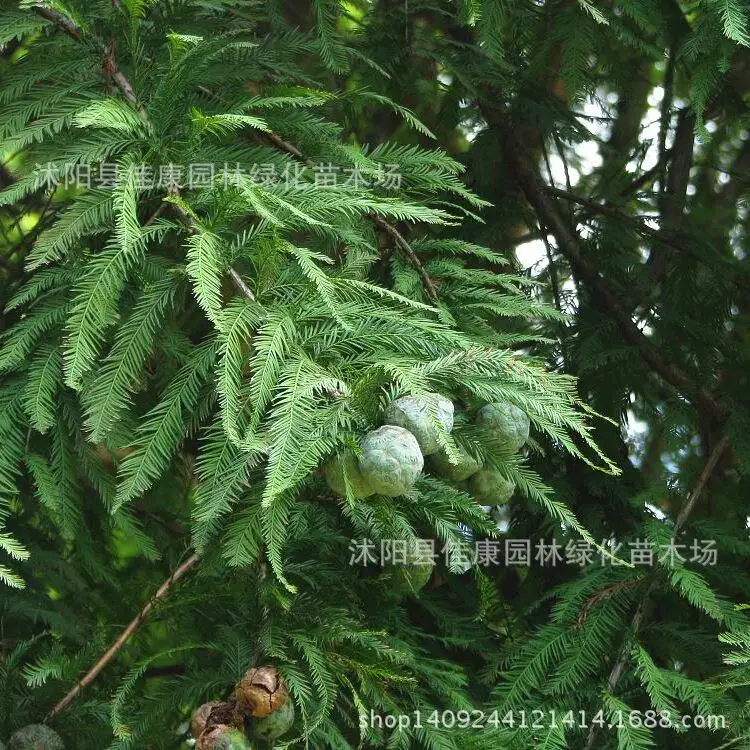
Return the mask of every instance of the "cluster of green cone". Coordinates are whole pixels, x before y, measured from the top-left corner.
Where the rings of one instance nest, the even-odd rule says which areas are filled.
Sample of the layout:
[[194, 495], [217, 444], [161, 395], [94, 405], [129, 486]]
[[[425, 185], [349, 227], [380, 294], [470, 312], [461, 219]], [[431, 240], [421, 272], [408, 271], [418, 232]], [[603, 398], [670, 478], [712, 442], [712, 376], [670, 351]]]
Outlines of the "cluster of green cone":
[[[452, 432], [454, 416], [454, 404], [439, 393], [422, 396], [404, 396], [393, 401], [385, 411], [383, 426], [369, 432], [360, 441], [360, 457], [350, 453], [334, 457], [326, 465], [324, 470], [328, 485], [338, 496], [364, 498], [374, 494], [397, 496], [405, 494], [411, 489], [423, 470], [427, 456], [429, 471], [456, 484], [467, 482], [466, 488], [484, 505], [499, 505], [509, 501], [515, 487], [498, 472], [482, 466], [476, 459], [459, 447], [458, 460], [445, 449], [441, 436]], [[528, 438], [530, 423], [527, 414], [516, 406], [505, 403], [491, 403], [480, 408], [475, 424], [491, 434], [497, 442], [512, 451], [520, 450]]]
[[[382, 426], [367, 433], [360, 441], [360, 454], [344, 453], [329, 460], [324, 468], [327, 484], [336, 495], [361, 499], [376, 494], [388, 496], [404, 495], [410, 491], [426, 466], [431, 473], [468, 491], [487, 509], [507, 504], [516, 487], [498, 471], [482, 464], [458, 445], [452, 454], [446, 449], [444, 437], [453, 430], [455, 405], [441, 394], [431, 393], [423, 396], [404, 396], [393, 401], [384, 412]], [[520, 450], [529, 437], [530, 421], [525, 411], [512, 404], [497, 402], [481, 406], [474, 423], [498, 445], [510, 451]], [[418, 563], [398, 567], [392, 574], [394, 589], [415, 593], [427, 583], [432, 571], [432, 564]]]

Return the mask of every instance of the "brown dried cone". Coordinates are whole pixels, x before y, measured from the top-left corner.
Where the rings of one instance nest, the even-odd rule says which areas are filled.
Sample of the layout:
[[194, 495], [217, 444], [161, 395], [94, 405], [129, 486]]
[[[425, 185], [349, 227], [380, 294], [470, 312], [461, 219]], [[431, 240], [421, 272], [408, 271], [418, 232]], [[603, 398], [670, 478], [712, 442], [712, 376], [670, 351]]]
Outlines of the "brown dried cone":
[[199, 706], [193, 713], [190, 727], [192, 736], [197, 739], [204, 731], [208, 722], [211, 713], [214, 708], [219, 705], [219, 701], [212, 701]]
[[218, 724], [209, 728], [202, 733], [195, 746], [195, 750], [251, 750], [251, 746], [243, 732], [232, 726], [222, 724]]
[[288, 689], [283, 679], [274, 666], [262, 666], [249, 669], [242, 679], [235, 686], [235, 697], [240, 707], [253, 717], [260, 718], [268, 716], [285, 704], [288, 698]]
[[224, 725], [240, 728], [244, 725], [242, 711], [235, 700], [230, 700], [225, 702], [213, 701], [203, 704], [194, 713], [191, 722], [191, 734], [197, 739], [208, 730], [215, 726]]

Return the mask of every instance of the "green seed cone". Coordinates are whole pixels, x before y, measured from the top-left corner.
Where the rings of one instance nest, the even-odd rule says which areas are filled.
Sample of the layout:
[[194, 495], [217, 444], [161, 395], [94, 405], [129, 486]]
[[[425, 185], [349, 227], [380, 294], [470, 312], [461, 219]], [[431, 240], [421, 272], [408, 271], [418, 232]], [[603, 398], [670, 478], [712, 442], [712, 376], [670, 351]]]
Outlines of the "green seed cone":
[[333, 492], [341, 497], [346, 497], [346, 486], [344, 475], [345, 469], [350, 491], [355, 498], [365, 498], [375, 493], [360, 471], [359, 462], [353, 454], [347, 454], [343, 456], [337, 456], [331, 459], [325, 464], [324, 472], [327, 483]]
[[440, 448], [440, 426], [445, 433], [450, 433], [453, 427], [454, 415], [454, 407], [452, 402], [439, 394], [430, 394], [424, 397], [406, 396], [397, 399], [389, 405], [385, 412], [384, 419], [385, 424], [399, 426], [411, 432], [415, 437], [424, 456], [436, 453]]
[[255, 721], [253, 727], [253, 737], [267, 741], [273, 741], [280, 737], [289, 731], [294, 723], [295, 715], [294, 703], [290, 696], [281, 707], [268, 716]]
[[451, 462], [446, 452], [442, 450], [430, 457], [429, 462], [430, 469], [439, 476], [456, 483], [466, 480], [481, 468], [481, 464], [460, 447], [456, 448], [460, 460], [455, 464]]
[[502, 505], [508, 502], [515, 490], [515, 485], [504, 477], [500, 472], [487, 468], [481, 469], [470, 478], [468, 482], [469, 490], [479, 502], [485, 505]]
[[487, 404], [479, 410], [476, 420], [477, 425], [491, 431], [497, 440], [512, 451], [517, 451], [524, 445], [529, 436], [530, 422], [528, 415], [517, 406], [501, 402]]
[[386, 425], [368, 433], [361, 441], [362, 453], [360, 464], [362, 476], [367, 483], [376, 493], [387, 496], [399, 496], [409, 492], [421, 473], [424, 463], [424, 459], [416, 439], [408, 430], [397, 426]]

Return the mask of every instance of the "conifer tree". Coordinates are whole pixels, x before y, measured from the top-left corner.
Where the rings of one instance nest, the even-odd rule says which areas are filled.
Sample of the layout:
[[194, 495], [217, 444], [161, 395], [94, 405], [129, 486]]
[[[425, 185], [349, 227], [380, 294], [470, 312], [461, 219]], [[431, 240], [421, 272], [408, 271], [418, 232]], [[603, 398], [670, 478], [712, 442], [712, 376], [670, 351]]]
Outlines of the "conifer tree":
[[[0, 746], [90, 749], [252, 747], [518, 749], [750, 748], [747, 690], [750, 650], [747, 467], [747, 214], [750, 11], [743, 0], [487, 0], [455, 3], [209, 0], [0, 0]], [[530, 564], [511, 563], [511, 541], [525, 542]], [[542, 248], [536, 267], [520, 266], [521, 249]], [[478, 549], [499, 551], [499, 561], [479, 560]]]

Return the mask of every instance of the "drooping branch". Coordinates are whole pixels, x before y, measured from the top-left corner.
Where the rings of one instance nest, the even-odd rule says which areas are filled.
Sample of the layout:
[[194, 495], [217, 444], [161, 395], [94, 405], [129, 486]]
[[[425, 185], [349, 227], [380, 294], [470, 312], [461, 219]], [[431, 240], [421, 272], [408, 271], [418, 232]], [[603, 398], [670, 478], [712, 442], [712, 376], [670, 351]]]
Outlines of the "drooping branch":
[[[96, 41], [97, 46], [106, 58], [106, 68], [114, 83], [122, 93], [124, 97], [137, 111], [145, 123], [149, 121], [147, 112], [138, 102], [133, 86], [117, 65], [113, 50]], [[39, 15], [51, 21], [72, 38], [79, 42], [87, 41], [82, 30], [69, 18], [59, 12], [38, 4], [31, 7]], [[234, 268], [230, 267], [229, 274], [238, 291], [251, 300], [255, 302], [255, 296], [248, 285]], [[194, 218], [177, 204], [173, 204], [173, 210], [191, 231], [197, 231], [197, 226]], [[178, 195], [178, 191], [173, 191], [173, 195]]]
[[81, 691], [93, 682], [101, 672], [118, 653], [133, 634], [146, 620], [150, 615], [158, 602], [168, 594], [176, 583], [188, 573], [201, 558], [196, 552], [179, 566], [159, 588], [154, 595], [122, 632], [108, 649], [83, 677], [51, 710], [43, 720], [47, 723], [64, 710], [74, 701]]

